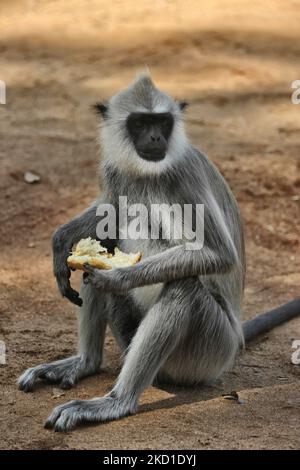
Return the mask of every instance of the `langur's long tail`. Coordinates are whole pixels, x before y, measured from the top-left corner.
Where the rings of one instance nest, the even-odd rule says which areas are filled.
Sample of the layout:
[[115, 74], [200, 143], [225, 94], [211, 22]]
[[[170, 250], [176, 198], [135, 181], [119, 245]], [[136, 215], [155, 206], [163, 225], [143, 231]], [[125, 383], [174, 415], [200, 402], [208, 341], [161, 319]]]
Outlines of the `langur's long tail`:
[[255, 338], [259, 335], [265, 333], [269, 331], [275, 327], [287, 321], [300, 315], [300, 297], [299, 297], [275, 309], [269, 311], [265, 313], [259, 315], [243, 323], [243, 329], [245, 341], [248, 342]]

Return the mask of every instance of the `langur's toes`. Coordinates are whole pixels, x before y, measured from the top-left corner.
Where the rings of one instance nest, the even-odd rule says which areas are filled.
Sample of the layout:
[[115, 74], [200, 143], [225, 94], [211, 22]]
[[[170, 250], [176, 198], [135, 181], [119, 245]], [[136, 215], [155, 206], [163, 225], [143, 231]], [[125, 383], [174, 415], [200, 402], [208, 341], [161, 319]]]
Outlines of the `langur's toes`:
[[52, 429], [52, 424], [49, 420], [48, 418], [44, 424], [44, 428], [49, 430]]
[[69, 379], [65, 379], [60, 383], [59, 387], [64, 390], [68, 390], [72, 388], [75, 384], [75, 380]]
[[29, 369], [23, 373], [19, 378], [17, 382], [19, 390], [24, 392], [27, 393], [32, 391], [34, 386], [35, 379], [33, 373], [34, 372], [30, 369]]
[[57, 421], [54, 426], [54, 431], [57, 432], [69, 432], [75, 429], [76, 426], [75, 425], [70, 418], [64, 418], [64, 416], [61, 416]]
[[56, 432], [67, 432], [72, 430], [75, 428], [77, 420], [76, 417], [76, 413], [74, 413], [74, 410], [77, 410], [78, 406], [77, 406], [80, 401], [73, 400], [73, 401], [60, 405], [53, 410], [51, 414], [47, 419], [44, 425], [45, 429], [52, 429]]
[[44, 425], [44, 428], [47, 429], [53, 429], [54, 426], [61, 413], [61, 407], [55, 407], [51, 414], [47, 419]]
[[31, 383], [27, 383], [21, 382], [23, 383], [19, 383], [18, 386], [19, 390], [25, 393], [29, 393], [33, 391], [33, 384]]
[[59, 386], [63, 389], [69, 389], [75, 385], [84, 374], [85, 369], [81, 362], [80, 356], [72, 356], [72, 357], [56, 361], [52, 363], [42, 365], [28, 369], [21, 375], [18, 381], [19, 389], [25, 392], [30, 392], [37, 381], [43, 380], [47, 383], [53, 384], [60, 384]]
[[48, 371], [40, 375], [39, 378], [44, 379], [50, 382], [57, 382], [57, 377], [55, 373], [51, 371]]

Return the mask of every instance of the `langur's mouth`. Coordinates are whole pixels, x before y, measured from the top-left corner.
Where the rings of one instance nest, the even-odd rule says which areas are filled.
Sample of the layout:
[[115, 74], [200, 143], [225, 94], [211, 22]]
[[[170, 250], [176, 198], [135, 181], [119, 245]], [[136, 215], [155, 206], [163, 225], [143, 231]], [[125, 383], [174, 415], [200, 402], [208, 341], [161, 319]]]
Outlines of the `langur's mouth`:
[[164, 159], [166, 155], [166, 152], [161, 150], [152, 150], [148, 151], [139, 151], [138, 153], [141, 158], [148, 161], [160, 161]]

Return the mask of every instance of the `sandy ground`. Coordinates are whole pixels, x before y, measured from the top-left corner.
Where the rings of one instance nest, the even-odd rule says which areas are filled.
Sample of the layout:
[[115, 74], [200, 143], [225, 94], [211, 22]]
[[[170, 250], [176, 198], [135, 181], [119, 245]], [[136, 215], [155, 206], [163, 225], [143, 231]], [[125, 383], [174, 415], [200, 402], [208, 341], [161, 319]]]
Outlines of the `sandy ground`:
[[[300, 447], [300, 366], [291, 365], [292, 340], [300, 338], [300, 320], [294, 320], [252, 343], [239, 358], [234, 369], [213, 386], [193, 389], [149, 389], [142, 395], [140, 412], [136, 416], [98, 426], [86, 427], [69, 434], [58, 434], [43, 429], [43, 423], [54, 405], [75, 398], [88, 398], [108, 393], [120, 369], [120, 353], [111, 336], [106, 337], [106, 364], [101, 375], [84, 380], [74, 389], [57, 398], [52, 386], [41, 386], [31, 395], [17, 391], [16, 378], [26, 367], [68, 356], [76, 348], [76, 315], [72, 305], [60, 297], [52, 275], [51, 254], [51, 234], [55, 228], [86, 207], [97, 194], [97, 121], [89, 105], [126, 85], [146, 63], [158, 85], [178, 97], [188, 99], [191, 106], [186, 118], [188, 131], [194, 143], [207, 152], [230, 183], [240, 204], [246, 227], [248, 269], [244, 307], [245, 319], [299, 296], [300, 136], [300, 106], [291, 104], [291, 82], [299, 78], [300, 30], [300, 1], [261, 1], [114, 1], [6, 1], [2, 0], [0, 8], [0, 79], [7, 83], [7, 104], [0, 106], [0, 128], [1, 188], [0, 339], [6, 341], [7, 365], [0, 365], [0, 445], [2, 449], [133, 449], [137, 448], [156, 449], [295, 449]], [[224, 400], [221, 395], [236, 389], [245, 401], [244, 406]], [[41, 175], [41, 184], [28, 185], [22, 179], [26, 169]]]

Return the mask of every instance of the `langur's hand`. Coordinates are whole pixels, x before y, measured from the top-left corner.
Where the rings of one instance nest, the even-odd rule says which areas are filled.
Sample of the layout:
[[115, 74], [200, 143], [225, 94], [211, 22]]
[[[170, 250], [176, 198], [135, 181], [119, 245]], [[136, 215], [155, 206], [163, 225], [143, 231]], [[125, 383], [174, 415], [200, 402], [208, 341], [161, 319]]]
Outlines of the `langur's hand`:
[[53, 254], [54, 272], [57, 281], [58, 287], [63, 297], [65, 297], [69, 300], [74, 304], [78, 306], [82, 306], [82, 300], [79, 296], [79, 293], [72, 288], [70, 282], [71, 273], [70, 269], [67, 264], [67, 258], [69, 255], [70, 250], [68, 247], [61, 245], [60, 247], [54, 246]]
[[71, 272], [67, 265], [66, 267], [61, 268], [60, 271], [55, 273], [56, 278], [59, 289], [63, 297], [65, 297], [71, 301], [74, 304], [78, 306], [82, 306], [82, 300], [79, 296], [79, 293], [72, 288], [70, 284], [70, 280]]
[[119, 293], [123, 293], [127, 292], [130, 288], [129, 278], [126, 279], [126, 272], [127, 268], [116, 268], [109, 270], [101, 270], [94, 267], [88, 264], [85, 264], [84, 267], [85, 272], [83, 276], [83, 281], [86, 285], [89, 283], [93, 285], [97, 288], [102, 290], [107, 291]]

